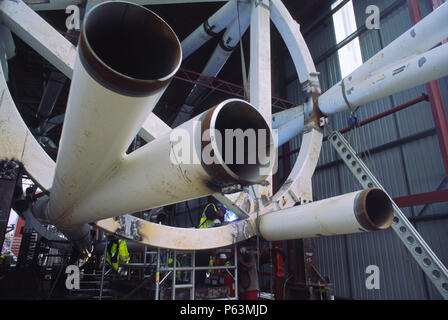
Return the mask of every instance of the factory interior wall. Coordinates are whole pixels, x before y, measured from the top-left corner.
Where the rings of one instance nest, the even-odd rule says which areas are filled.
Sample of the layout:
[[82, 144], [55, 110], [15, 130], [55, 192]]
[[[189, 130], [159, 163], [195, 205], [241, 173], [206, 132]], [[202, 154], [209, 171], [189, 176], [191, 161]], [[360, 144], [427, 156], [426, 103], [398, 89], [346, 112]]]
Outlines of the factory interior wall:
[[[378, 232], [317, 238], [318, 267], [321, 274], [331, 278], [335, 296], [352, 299], [441, 299], [440, 295], [392, 230]], [[404, 196], [446, 189], [447, 182], [429, 102], [423, 101], [411, 107], [344, 134], [345, 138], [359, 151], [366, 151], [365, 162], [392, 197]], [[359, 39], [363, 61], [367, 60], [412, 26], [406, 1], [358, 0], [353, 3], [358, 30], [366, 21], [365, 7], [372, 4], [385, 11], [394, 4], [397, 8], [381, 19], [380, 30], [367, 30], [359, 35]], [[314, 201], [361, 189], [359, 185], [328, 142], [324, 142], [317, 169], [313, 179], [313, 191]], [[448, 241], [446, 230], [448, 226], [448, 202], [442, 203], [401, 208], [409, 218], [431, 215], [432, 219], [414, 222], [414, 225], [444, 265], [448, 265], [448, 248], [442, 244]], [[322, 91], [326, 90], [341, 80], [338, 53], [334, 52], [323, 59], [318, 59], [336, 44], [333, 25], [331, 18], [307, 35], [306, 40], [314, 60], [320, 62], [315, 66], [319, 72]], [[422, 85], [370, 103], [360, 107], [357, 116], [360, 121], [417, 97], [426, 92], [426, 87]], [[300, 104], [300, 85], [296, 75], [288, 74], [293, 69], [290, 57], [286, 54], [285, 76], [287, 99]], [[380, 290], [366, 290], [366, 268], [370, 265], [378, 265], [380, 272]], [[338, 130], [347, 127], [348, 111], [329, 117], [330, 126]], [[438, 81], [446, 110], [448, 105], [448, 77]], [[422, 17], [430, 12], [428, 0], [420, 0]], [[301, 139], [300, 135], [289, 142], [290, 151], [300, 147]], [[280, 182], [287, 178], [280, 160]], [[298, 153], [293, 153], [290, 157], [291, 167], [295, 163]]]

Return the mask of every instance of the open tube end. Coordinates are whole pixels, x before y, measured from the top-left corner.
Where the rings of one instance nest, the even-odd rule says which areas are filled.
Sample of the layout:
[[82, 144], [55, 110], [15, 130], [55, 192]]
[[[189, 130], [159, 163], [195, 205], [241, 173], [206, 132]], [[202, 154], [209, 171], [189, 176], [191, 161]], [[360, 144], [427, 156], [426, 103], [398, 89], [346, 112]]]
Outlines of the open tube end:
[[254, 184], [262, 182], [271, 174], [275, 159], [276, 152], [271, 131], [269, 126], [261, 114], [251, 105], [244, 100], [236, 99], [231, 99], [223, 102], [214, 107], [206, 114], [202, 124], [202, 137], [207, 136], [206, 142], [202, 141], [203, 152], [208, 144], [211, 144], [213, 163], [205, 163], [206, 169], [225, 184], [239, 183], [246, 184]]
[[134, 96], [146, 96], [166, 86], [180, 67], [182, 59], [181, 45], [175, 33], [164, 20], [154, 13], [144, 7], [128, 2], [104, 2], [91, 9], [87, 15], [81, 31], [79, 50], [80, 57], [83, 65], [90, 75], [107, 88], [123, 94]]
[[360, 193], [355, 201], [355, 213], [358, 221], [362, 227], [368, 230], [383, 230], [388, 229], [391, 225], [393, 220], [394, 214], [392, 203], [388, 195], [383, 190], [375, 188], [367, 189]]

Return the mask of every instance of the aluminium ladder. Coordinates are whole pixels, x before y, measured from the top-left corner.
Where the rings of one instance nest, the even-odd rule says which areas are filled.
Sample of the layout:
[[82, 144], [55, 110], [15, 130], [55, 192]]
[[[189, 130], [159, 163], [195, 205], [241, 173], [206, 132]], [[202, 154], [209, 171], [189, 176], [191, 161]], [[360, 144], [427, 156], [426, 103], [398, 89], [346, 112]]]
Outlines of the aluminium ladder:
[[[165, 279], [171, 274], [172, 276], [172, 286], [171, 299], [175, 301], [176, 295], [176, 289], [187, 288], [190, 290], [190, 299], [195, 300], [195, 273], [199, 270], [219, 270], [228, 269], [226, 270], [235, 269], [234, 280], [235, 296], [227, 299], [230, 300], [238, 300], [238, 282], [237, 265], [238, 267], [237, 258], [237, 247], [235, 243], [234, 257], [235, 265], [225, 266], [196, 266], [195, 256], [196, 252], [195, 250], [189, 251], [178, 251], [174, 250], [173, 263], [171, 267], [170, 266], [164, 267], [160, 266], [160, 262], [161, 258], [160, 249], [158, 249], [157, 254], [156, 284], [156, 294], [155, 299], [160, 300], [160, 286]], [[191, 254], [191, 266], [182, 266], [178, 267], [176, 262], [178, 253], [187, 254]], [[178, 271], [190, 271], [190, 283], [182, 284], [177, 284], [176, 281]], [[169, 271], [162, 280], [159, 280], [161, 271]]]

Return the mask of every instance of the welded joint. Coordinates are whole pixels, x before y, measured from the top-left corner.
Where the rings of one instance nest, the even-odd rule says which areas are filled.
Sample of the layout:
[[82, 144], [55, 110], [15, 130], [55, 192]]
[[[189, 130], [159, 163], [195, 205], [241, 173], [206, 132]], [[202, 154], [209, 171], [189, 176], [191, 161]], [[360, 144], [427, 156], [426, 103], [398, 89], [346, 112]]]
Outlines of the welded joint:
[[302, 95], [303, 93], [305, 103], [304, 104], [304, 129], [311, 128], [311, 127], [318, 128], [322, 127], [321, 123], [321, 118], [324, 116], [320, 110], [318, 104], [318, 99], [322, 92], [318, 78], [319, 72], [310, 73], [310, 78], [303, 83], [302, 84]]
[[255, 210], [255, 203], [251, 196], [250, 195], [248, 189], [244, 190], [246, 191], [241, 192], [239, 197], [234, 204], [237, 207], [242, 211], [248, 216], [249, 216], [249, 214]]
[[142, 239], [142, 235], [140, 234], [140, 230], [141, 224], [139, 220], [141, 220], [139, 218], [129, 215], [122, 215], [124, 216], [115, 217], [114, 220], [118, 221], [120, 225], [120, 227], [115, 233], [119, 236], [123, 238], [130, 239], [128, 240], [141, 241]]
[[243, 191], [244, 188], [243, 187], [241, 184], [235, 184], [233, 185], [225, 186], [221, 188], [221, 193], [226, 194], [230, 194]]
[[254, 222], [253, 219], [246, 219], [246, 220], [239, 222], [241, 223], [236, 223], [232, 224], [233, 229], [232, 236], [232, 243], [234, 244], [240, 242], [253, 236], [257, 234], [257, 227]]

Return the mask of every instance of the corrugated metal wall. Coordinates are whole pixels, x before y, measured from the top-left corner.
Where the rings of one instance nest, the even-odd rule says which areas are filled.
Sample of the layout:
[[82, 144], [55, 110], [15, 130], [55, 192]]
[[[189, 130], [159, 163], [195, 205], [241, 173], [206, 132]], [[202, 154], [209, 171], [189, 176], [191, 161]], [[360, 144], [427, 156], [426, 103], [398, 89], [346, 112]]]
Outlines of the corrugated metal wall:
[[[413, 260], [392, 230], [382, 232], [317, 238], [318, 267], [322, 275], [329, 275], [334, 284], [335, 296], [356, 299], [441, 299], [440, 295]], [[356, 134], [348, 132], [345, 136], [360, 151], [387, 145], [364, 160], [390, 194], [395, 197], [434, 191], [440, 188], [446, 189], [445, 174], [429, 102], [421, 102], [407, 109], [360, 128]], [[364, 62], [412, 26], [406, 1], [382, 0], [357, 0], [353, 2], [358, 28], [365, 23], [366, 16], [365, 10], [368, 5], [375, 4], [384, 12], [391, 5], [399, 3], [399, 7], [382, 19], [380, 30], [370, 30], [361, 34], [359, 38]], [[321, 199], [361, 189], [344, 165], [340, 161], [328, 142], [325, 142], [313, 181], [313, 191], [315, 200]], [[448, 266], [448, 246], [444, 245], [448, 240], [448, 221], [446, 217], [448, 210], [448, 202], [424, 206], [418, 206], [402, 209], [408, 217], [442, 215], [435, 220], [415, 222], [415, 226], [444, 264]], [[365, 105], [359, 109], [358, 118], [361, 120], [417, 97], [426, 92], [425, 86], [420, 86]], [[332, 22], [330, 18], [325, 25], [324, 23], [305, 38], [315, 61], [336, 44]], [[338, 56], [335, 52], [318, 63], [316, 67], [320, 73], [321, 85], [324, 91], [340, 80]], [[289, 72], [293, 69], [290, 58], [286, 56], [287, 99], [300, 103], [299, 83]], [[380, 269], [380, 290], [367, 290], [365, 284], [367, 276], [365, 270], [368, 265], [377, 265]], [[330, 124], [335, 130], [346, 127], [349, 114], [346, 112], [330, 117]], [[446, 109], [448, 105], [448, 77], [439, 81]], [[430, 11], [428, 0], [420, 0], [422, 15], [427, 15]], [[290, 150], [300, 147], [300, 137], [290, 141]], [[280, 165], [280, 180], [285, 179], [284, 168]], [[290, 158], [292, 164], [296, 160], [297, 154], [293, 154]]]

